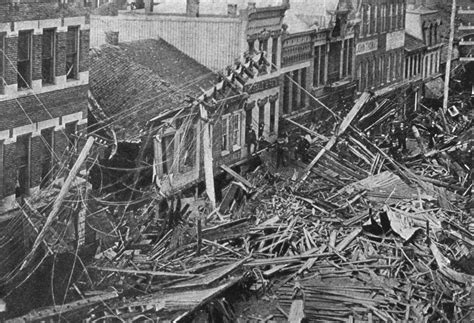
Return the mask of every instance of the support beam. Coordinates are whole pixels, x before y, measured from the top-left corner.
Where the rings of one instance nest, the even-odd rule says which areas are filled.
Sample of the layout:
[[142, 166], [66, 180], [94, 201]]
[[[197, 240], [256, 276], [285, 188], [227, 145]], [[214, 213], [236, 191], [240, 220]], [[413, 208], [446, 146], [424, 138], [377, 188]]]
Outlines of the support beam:
[[452, 7], [450, 23], [450, 29], [447, 58], [445, 75], [444, 90], [443, 103], [443, 107], [441, 113], [443, 124], [445, 131], [449, 133], [449, 127], [446, 120], [445, 113], [447, 110], [449, 94], [449, 87], [451, 68], [451, 64], [453, 53], [453, 46], [455, 26], [456, 8], [456, 0], [452, 0]]
[[33, 245], [31, 250], [25, 259], [20, 269], [21, 270], [25, 268], [28, 263], [32, 260], [36, 251], [42, 242], [46, 234], [49, 230], [53, 222], [58, 214], [60, 210], [61, 205], [73, 182], [81, 166], [86, 159], [91, 149], [94, 142], [94, 137], [89, 137], [86, 143], [74, 165], [71, 170], [58, 195], [53, 205], [52, 210], [47, 219], [42, 229], [38, 235]]
[[289, 118], [284, 118], [285, 120], [286, 121], [296, 126], [314, 136], [325, 141], [327, 141], [330, 139], [325, 136], [314, 131], [313, 131], [306, 127], [294, 121]]
[[346, 130], [350, 125], [353, 120], [357, 114], [371, 97], [370, 93], [364, 92], [357, 101], [353, 108], [349, 112], [347, 115], [342, 121], [335, 133], [326, 144], [318, 153], [314, 159], [311, 162], [305, 169], [297, 184], [297, 187], [306, 180], [311, 170], [316, 164], [322, 156], [334, 146], [338, 139]]
[[200, 108], [200, 114], [202, 119], [203, 135], [203, 147], [204, 167], [206, 190], [207, 194], [211, 203], [212, 208], [215, 209], [216, 205], [215, 189], [214, 184], [213, 159], [212, 153], [211, 136], [211, 126], [208, 119], [208, 115], [207, 111], [201, 103]]

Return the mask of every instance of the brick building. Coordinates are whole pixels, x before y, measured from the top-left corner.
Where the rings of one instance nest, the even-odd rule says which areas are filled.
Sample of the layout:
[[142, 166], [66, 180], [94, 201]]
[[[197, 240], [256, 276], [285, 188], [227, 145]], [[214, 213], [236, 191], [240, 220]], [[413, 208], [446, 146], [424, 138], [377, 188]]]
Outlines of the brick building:
[[60, 162], [68, 162], [72, 161], [71, 153], [81, 149], [76, 134], [85, 128], [87, 121], [88, 56], [89, 46], [89, 17], [76, 8], [60, 4], [56, 1], [45, 0], [34, 2], [28, 1], [0, 2], [0, 110], [2, 115], [0, 119], [0, 214], [16, 207], [15, 198], [19, 196], [27, 196], [35, 194], [52, 180]]
[[[331, 19], [322, 19], [316, 15], [309, 15], [299, 9], [290, 9], [285, 19], [288, 30], [283, 37], [281, 68], [282, 80], [281, 91], [282, 95], [281, 106], [282, 115], [294, 117], [305, 115], [309, 112], [317, 110], [325, 111], [318, 102], [311, 98], [314, 97], [335, 110], [340, 110], [345, 106], [353, 103], [355, 84], [353, 80], [354, 41], [354, 28], [348, 21], [349, 9], [342, 7], [331, 11]], [[328, 21], [328, 25], [322, 25], [321, 21]]]
[[356, 77], [359, 81], [358, 87], [359, 91], [369, 90], [376, 91], [380, 89], [400, 82], [403, 78], [404, 49], [405, 37], [405, 12], [406, 6], [404, 0], [362, 0], [358, 14], [359, 18], [359, 27], [356, 32], [355, 69], [356, 73]]

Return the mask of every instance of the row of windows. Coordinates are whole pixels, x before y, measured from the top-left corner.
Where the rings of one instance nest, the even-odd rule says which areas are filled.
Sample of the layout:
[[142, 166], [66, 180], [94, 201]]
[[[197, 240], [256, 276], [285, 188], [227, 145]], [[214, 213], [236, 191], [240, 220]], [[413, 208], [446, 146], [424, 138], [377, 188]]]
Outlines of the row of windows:
[[439, 31], [439, 27], [440, 23], [434, 23], [427, 25], [423, 26], [423, 37], [424, 43], [428, 46], [432, 46], [437, 44], [441, 42], [441, 37]]
[[371, 5], [369, 4], [362, 5], [361, 14], [361, 29], [360, 36], [363, 37], [374, 34], [388, 32], [404, 28], [405, 3], [398, 3], [394, 4]]
[[[66, 63], [65, 71], [56, 71], [56, 61], [58, 48], [57, 45], [57, 35], [56, 28], [43, 29], [41, 44], [41, 61], [42, 83], [45, 85], [54, 83], [54, 79], [57, 72], [61, 75], [66, 75], [67, 79], [77, 79], [79, 68], [79, 26], [68, 27], [66, 38], [66, 51], [65, 55]], [[17, 60], [15, 68], [17, 72], [17, 82], [19, 90], [31, 88], [33, 61], [33, 30], [20, 31], [18, 36], [17, 53]], [[14, 64], [9, 57], [6, 56], [5, 47], [5, 35], [0, 35], [0, 81], [1, 79], [0, 89], [4, 87], [5, 81], [4, 82], [6, 64]]]
[[360, 62], [357, 71], [357, 75], [359, 82], [359, 91], [363, 91], [367, 89], [374, 89], [384, 84], [389, 84], [399, 79], [401, 75], [403, 60], [403, 54], [400, 52], [396, 52]]
[[[16, 173], [15, 192], [5, 192], [4, 171], [5, 164], [4, 151], [4, 143], [0, 140], [0, 197], [2, 197], [14, 194], [18, 197], [27, 195], [31, 186], [31, 162], [37, 163], [37, 160], [31, 161], [31, 154], [32, 150], [31, 141], [31, 134], [26, 134], [17, 137], [15, 145], [15, 159]], [[50, 183], [53, 177], [54, 155], [54, 128], [42, 129], [40, 134], [42, 146], [41, 173], [39, 175], [41, 180], [40, 187], [44, 187]], [[77, 149], [77, 139], [76, 135], [77, 129], [77, 122], [66, 123], [64, 132], [68, 141], [68, 149]]]

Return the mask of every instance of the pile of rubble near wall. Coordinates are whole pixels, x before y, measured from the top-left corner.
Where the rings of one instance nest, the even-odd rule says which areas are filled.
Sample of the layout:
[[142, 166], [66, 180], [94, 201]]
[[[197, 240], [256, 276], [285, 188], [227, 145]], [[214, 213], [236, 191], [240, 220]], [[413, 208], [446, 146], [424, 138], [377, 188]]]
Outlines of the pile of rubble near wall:
[[[82, 281], [75, 283], [82, 299], [32, 312], [20, 319], [40, 320], [59, 316], [70, 321], [87, 318], [91, 321], [159, 321], [232, 322], [404, 321], [411, 322], [438, 321], [470, 321], [472, 308], [471, 292], [473, 268], [472, 257], [474, 223], [466, 208], [472, 187], [464, 178], [459, 178], [435, 153], [404, 163], [395, 162], [353, 132], [344, 137], [349, 144], [351, 158], [342, 158], [332, 150], [324, 153], [304, 182], [299, 181], [303, 170], [309, 168], [298, 161], [291, 163], [290, 167], [275, 170], [273, 157], [270, 152], [263, 156], [264, 164], [240, 179], [238, 175], [225, 192], [224, 202], [219, 209], [209, 210], [205, 201], [188, 199], [170, 202], [166, 210], [155, 211], [155, 204], [146, 205], [134, 213], [137, 221], [125, 220], [126, 230], [118, 230], [116, 242], [112, 247], [99, 249], [95, 261], [84, 270]], [[313, 142], [309, 157], [317, 156], [324, 144], [323, 140]]]

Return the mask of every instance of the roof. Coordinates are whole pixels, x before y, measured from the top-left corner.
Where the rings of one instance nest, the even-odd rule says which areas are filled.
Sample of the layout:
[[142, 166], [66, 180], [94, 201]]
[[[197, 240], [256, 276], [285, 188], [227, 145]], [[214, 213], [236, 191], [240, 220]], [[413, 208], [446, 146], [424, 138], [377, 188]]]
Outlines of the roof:
[[110, 124], [116, 133], [118, 140], [126, 140], [134, 137], [142, 131], [149, 120], [164, 112], [173, 110], [190, 105], [186, 101], [186, 96], [199, 97], [202, 93], [201, 88], [206, 90], [212, 87], [213, 83], [218, 77], [210, 70], [162, 40], [143, 40], [127, 43], [122, 43], [117, 46], [105, 45], [98, 49], [91, 50], [90, 83], [90, 89], [93, 96], [100, 108], [100, 113], [91, 112], [101, 121]]
[[422, 40], [415, 37], [407, 33], [405, 33], [405, 50], [410, 51], [415, 51], [420, 50], [426, 48], [426, 46]]

